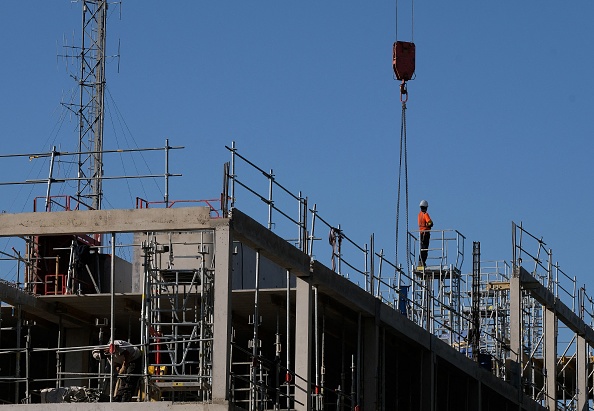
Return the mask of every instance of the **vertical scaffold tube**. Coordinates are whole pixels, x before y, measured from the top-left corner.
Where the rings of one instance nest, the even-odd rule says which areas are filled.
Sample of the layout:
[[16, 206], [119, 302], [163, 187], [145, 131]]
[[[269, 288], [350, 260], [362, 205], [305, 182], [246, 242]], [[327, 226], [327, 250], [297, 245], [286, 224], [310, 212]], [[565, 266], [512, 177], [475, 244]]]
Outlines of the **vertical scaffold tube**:
[[325, 391], [324, 387], [325, 385], [325, 315], [323, 312], [322, 321], [322, 325], [321, 348], [321, 353], [320, 386], [319, 409], [322, 410], [324, 409], [324, 400], [323, 402]]
[[381, 362], [380, 360], [381, 367], [381, 380], [379, 384], [380, 388], [381, 402], [380, 401], [381, 406], [381, 410], [386, 410], [386, 366], [385, 367], [386, 361], [386, 332], [385, 327], [381, 327]]
[[252, 391], [251, 389], [252, 400], [250, 403], [250, 409], [254, 411], [258, 409], [257, 405], [258, 391], [257, 377], [258, 359], [258, 347], [259, 343], [258, 339], [259, 313], [259, 280], [260, 258], [260, 251], [256, 250], [255, 284], [254, 301], [253, 337], [252, 348], [252, 365], [251, 379]]
[[201, 232], [201, 240], [199, 253], [201, 257], [200, 266], [200, 284], [203, 284], [200, 288], [200, 315], [199, 322], [200, 326], [199, 341], [199, 353], [201, 353], [199, 368], [199, 372], [201, 387], [204, 386], [206, 370], [205, 363], [207, 359], [204, 354], [205, 346], [204, 340], [205, 334], [206, 320], [205, 322], [206, 314], [205, 289], [205, 285], [207, 281], [205, 260], [206, 256], [206, 252], [204, 242], [204, 232]]
[[62, 316], [60, 313], [59, 317], [58, 330], [57, 342], [56, 359], [56, 369], [57, 373], [56, 384], [56, 388], [60, 388], [62, 381], [62, 368], [60, 355], [63, 329]]
[[30, 372], [31, 358], [30, 358], [32, 343], [31, 338], [31, 324], [27, 324], [26, 348], [26, 368], [25, 372], [26, 380], [26, 391], [25, 395], [27, 403], [31, 403], [30, 391], [29, 390], [30, 376]]
[[53, 146], [51, 155], [50, 166], [47, 189], [45, 204], [45, 211], [47, 212], [51, 211], [51, 184], [53, 180], [53, 172], [54, 164], [56, 153], [56, 146]]
[[110, 402], [113, 402], [113, 386], [114, 388], [113, 379], [114, 374], [113, 347], [114, 347], [113, 343], [115, 339], [115, 326], [114, 322], [115, 314], [115, 247], [115, 234], [113, 231], [111, 234], [111, 256], [110, 291], [110, 351], [111, 359], [110, 363], [111, 367], [110, 372]]
[[235, 176], [236, 178], [235, 169], [235, 154], [236, 152], [235, 141], [232, 141], [232, 148], [231, 153], [232, 151], [231, 164], [231, 178], [232, 182], [231, 187], [231, 209], [233, 209], [235, 204]]
[[360, 312], [358, 315], [358, 328], [357, 345], [357, 349], [356, 353], [357, 357], [356, 374], [356, 390], [355, 399], [356, 409], [358, 409], [360, 402], [360, 387], [361, 381], [360, 383], [361, 357], [362, 333], [362, 317]]
[[356, 356], [352, 355], [351, 354], [351, 399], [352, 403], [351, 405], [351, 409], [354, 409], [357, 405], [356, 379], [355, 357]]
[[342, 256], [341, 252], [342, 236], [342, 232], [340, 224], [339, 224], [337, 228], [338, 228], [338, 237], [337, 241], [338, 245], [337, 262], [337, 273], [342, 276], [341, 269], [341, 256]]
[[165, 191], [164, 196], [165, 208], [169, 208], [169, 178], [170, 174], [169, 173], [169, 151], [171, 147], [169, 145], [169, 139], [166, 139], [165, 144]]
[[300, 225], [299, 223], [300, 231], [300, 237], [299, 235], [300, 243], [300, 250], [306, 254], [308, 247], [307, 222], [307, 204], [308, 202], [307, 197], [303, 198], [301, 192], [299, 192], [300, 219]]
[[290, 393], [291, 379], [290, 369], [291, 365], [290, 356], [290, 335], [291, 337], [290, 329], [290, 314], [291, 310], [290, 299], [290, 270], [286, 270], [286, 374], [285, 378], [286, 390], [286, 405], [287, 411], [291, 410], [290, 409]]
[[315, 222], [317, 210], [316, 209], [317, 204], [314, 204], [312, 211], [311, 209], [312, 214], [312, 218], [310, 235], [309, 242], [309, 250], [308, 254], [311, 259], [313, 256], [313, 248], [315, 229]]
[[340, 378], [339, 395], [337, 401], [337, 411], [343, 411], [345, 394], [347, 391], [346, 384], [345, 362], [345, 340], [344, 317], [343, 319], [343, 323], [341, 327], [341, 355], [340, 353], [341, 369]]
[[[369, 263], [369, 281], [370, 287], [369, 291], [373, 296], [374, 294], [375, 269], [374, 262], [374, 234], [372, 233], [370, 237], [370, 249], [368, 253]], [[379, 283], [378, 285], [378, 296], [379, 294]]]
[[17, 317], [16, 337], [17, 335], [16, 343], [17, 347], [15, 366], [16, 385], [15, 394], [15, 404], [19, 403], [19, 393], [20, 387], [19, 380], [21, 376], [21, 352], [22, 330], [22, 313], [21, 306], [19, 303], [16, 307]]
[[299, 208], [298, 213], [298, 225], [297, 223], [298, 231], [298, 247], [301, 251], [305, 251], [305, 231], [304, 229], [305, 225], [304, 221], [306, 214], [304, 214], [303, 205], [302, 193], [300, 190], [298, 193], [298, 204]]
[[315, 349], [315, 384], [314, 395], [316, 399], [315, 403], [316, 405], [316, 409], [318, 409], [319, 382], [319, 340], [318, 317], [318, 290], [317, 286], [314, 286], [314, 327]]
[[269, 178], [269, 188], [268, 209], [268, 229], [272, 231], [272, 216], [273, 200], [272, 195], [273, 197], [273, 192], [274, 176], [272, 168], [270, 171]]
[[[144, 383], [144, 398], [146, 402], [148, 399], [148, 361], [147, 361], [149, 349], [149, 345], [147, 339], [147, 332], [148, 322], [146, 317], [147, 313], [146, 302], [148, 274], [147, 276], [148, 264], [148, 243], [143, 240], [141, 247], [143, 251], [143, 268], [144, 266], [142, 281], [141, 311], [141, 346], [143, 349], [143, 360], [142, 364]], [[101, 335], [99, 343], [102, 344], [102, 329], [100, 329], [100, 335]]]
[[[383, 258], [383, 249], [380, 249], [379, 256], [379, 266], [377, 272], [377, 289], [376, 296], [380, 296], [380, 287], [382, 279]], [[375, 251], [373, 251], [372, 254], [372, 258], [375, 258]], [[391, 293], [388, 298], [391, 298]], [[393, 286], [393, 281], [392, 284]]]
[[275, 367], [274, 371], [275, 375], [275, 397], [274, 410], [280, 410], [280, 394], [281, 396], [280, 387], [280, 381], [281, 359], [282, 347], [281, 343], [280, 324], [280, 310], [277, 309], [277, 322], [275, 340]]

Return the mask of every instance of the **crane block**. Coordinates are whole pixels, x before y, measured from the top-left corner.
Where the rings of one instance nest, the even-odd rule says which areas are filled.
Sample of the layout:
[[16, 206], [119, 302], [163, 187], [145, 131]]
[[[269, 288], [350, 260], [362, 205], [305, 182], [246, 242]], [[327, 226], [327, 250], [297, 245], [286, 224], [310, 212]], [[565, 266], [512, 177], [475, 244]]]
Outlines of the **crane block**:
[[393, 67], [395, 75], [398, 80], [408, 81], [413, 77], [415, 69], [415, 44], [411, 42], [396, 41], [393, 46]]

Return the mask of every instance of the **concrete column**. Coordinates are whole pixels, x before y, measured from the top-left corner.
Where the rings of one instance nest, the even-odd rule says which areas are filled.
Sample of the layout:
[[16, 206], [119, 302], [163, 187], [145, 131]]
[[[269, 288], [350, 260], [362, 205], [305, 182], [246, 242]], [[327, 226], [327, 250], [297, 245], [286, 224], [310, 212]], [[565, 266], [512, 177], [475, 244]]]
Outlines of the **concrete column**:
[[557, 371], [556, 367], [557, 359], [557, 319], [555, 313], [551, 310], [545, 307], [543, 314], [543, 318], [545, 329], [544, 341], [545, 355], [544, 370], [546, 373], [546, 394], [547, 392], [546, 404], [550, 410], [555, 410], [556, 406], [556, 393]]
[[294, 409], [297, 411], [307, 411], [311, 410], [311, 366], [313, 358], [311, 346], [312, 338], [312, 296], [311, 287], [308, 282], [296, 277], [296, 284], [295, 343], [295, 377], [294, 381], [295, 385], [295, 405]]
[[217, 227], [215, 231], [215, 249], [216, 255], [214, 281], [214, 309], [213, 330], [215, 343], [213, 347], [212, 384], [212, 399], [215, 404], [227, 403], [229, 391], [230, 350], [232, 295], [231, 281], [232, 267], [231, 261], [232, 253], [232, 242], [229, 225]]
[[576, 386], [577, 390], [577, 411], [588, 411], [588, 360], [588, 344], [583, 336], [577, 335], [577, 342], [576, 361], [577, 365], [577, 382]]
[[379, 378], [379, 370], [378, 366], [379, 360], [378, 356], [379, 328], [375, 321], [377, 317], [375, 318], [363, 318], [363, 350], [362, 354], [363, 360], [363, 410], [379, 410], [377, 402], [378, 398]]
[[516, 267], [510, 280], [510, 347], [511, 351], [510, 356], [511, 363], [508, 377], [512, 385], [521, 391], [520, 387], [523, 356], [522, 355], [522, 323], [521, 300], [522, 297], [519, 267]]

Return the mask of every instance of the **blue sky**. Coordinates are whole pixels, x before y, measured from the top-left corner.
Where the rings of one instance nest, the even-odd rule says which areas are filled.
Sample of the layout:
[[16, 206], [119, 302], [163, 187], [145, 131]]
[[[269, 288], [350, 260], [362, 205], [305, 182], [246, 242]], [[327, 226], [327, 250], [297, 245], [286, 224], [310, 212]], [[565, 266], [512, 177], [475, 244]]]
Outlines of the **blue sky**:
[[[171, 199], [217, 198], [221, 190], [222, 164], [231, 158], [224, 146], [235, 140], [240, 153], [264, 169], [273, 169], [279, 182], [294, 192], [302, 191], [331, 224], [340, 224], [350, 238], [363, 245], [375, 233], [376, 247], [393, 256], [401, 113], [398, 86], [392, 75], [391, 48], [396, 36], [395, 2], [349, 1], [255, 1], [124, 1], [122, 7], [111, 6], [108, 24], [108, 54], [115, 55], [120, 42], [120, 60], [111, 59], [107, 71], [108, 90], [105, 149], [164, 146], [165, 139], [186, 149], [172, 153], [170, 172], [184, 174], [170, 183]], [[521, 222], [533, 235], [542, 236], [563, 270], [594, 293], [594, 284], [586, 271], [594, 196], [591, 189], [594, 117], [593, 3], [589, 1], [414, 2], [414, 39], [411, 32], [410, 3], [399, 1], [398, 40], [414, 41], [417, 47], [416, 78], [408, 84], [407, 122], [411, 227], [420, 199], [428, 199], [436, 229], [456, 229], [467, 237], [465, 271], [470, 271], [472, 241], [480, 241], [484, 259], [511, 260], [511, 221]], [[0, 16], [1, 53], [0, 82], [2, 153], [47, 152], [53, 144], [63, 151], [76, 150], [76, 123], [60, 104], [77, 90], [63, 58], [63, 44], [79, 45], [81, 5], [64, 0], [4, 2]], [[105, 183], [106, 206], [133, 208], [134, 196], [162, 199], [163, 183]], [[9, 212], [31, 211], [33, 197], [45, 195], [45, 186], [1, 186], [0, 209]], [[47, 177], [47, 162], [0, 158], [3, 182]], [[163, 155], [147, 155], [122, 171], [120, 159], [106, 160], [106, 175], [145, 173], [145, 162], [153, 173], [163, 173]], [[62, 187], [63, 191], [74, 195], [72, 187]], [[328, 263], [325, 253], [317, 258]]]

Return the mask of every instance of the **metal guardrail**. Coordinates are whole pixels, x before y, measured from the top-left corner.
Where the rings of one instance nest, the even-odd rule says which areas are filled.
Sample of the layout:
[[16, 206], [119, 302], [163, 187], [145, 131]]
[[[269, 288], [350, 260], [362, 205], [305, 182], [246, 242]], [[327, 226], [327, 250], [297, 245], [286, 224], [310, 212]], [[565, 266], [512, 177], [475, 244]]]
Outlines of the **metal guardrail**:
[[[319, 236], [320, 224], [329, 231], [330, 260], [328, 265], [338, 274], [343, 276], [422, 326], [425, 320], [416, 318], [413, 312], [422, 312], [424, 303], [445, 314], [440, 318], [434, 318], [430, 330], [459, 351], [470, 357], [468, 335], [472, 322], [464, 307], [469, 298], [468, 280], [460, 279], [460, 305], [451, 300], [445, 302], [431, 296], [432, 300], [420, 302], [411, 297], [412, 288], [425, 286], [414, 271], [418, 255], [418, 233], [409, 232], [407, 265], [413, 269], [407, 270], [386, 258], [383, 248], [377, 252], [372, 233], [367, 244], [361, 245], [350, 237], [344, 226], [331, 223], [329, 219], [322, 216], [315, 203], [312, 208], [307, 206], [308, 199], [301, 194], [295, 195], [278, 183], [272, 170], [265, 171], [238, 154], [234, 142], [231, 147], [226, 147], [232, 154], [230, 170], [226, 175], [231, 185], [229, 199], [233, 208], [237, 203], [236, 190], [243, 189], [266, 204], [268, 210], [266, 223], [267, 227], [294, 244], [314, 259], [320, 251], [319, 243], [325, 236]], [[483, 285], [492, 283], [493, 287], [490, 292], [506, 293], [504, 283], [508, 283], [513, 267], [534, 263], [532, 274], [548, 289], [574, 311], [588, 324], [594, 325], [594, 299], [586, 293], [585, 287], [578, 288], [576, 277], [571, 277], [561, 269], [560, 265], [552, 261], [552, 252], [543, 240], [529, 233], [520, 226], [513, 224], [513, 241], [512, 266], [502, 261], [494, 262], [494, 267], [484, 266], [481, 271]], [[461, 275], [464, 258], [464, 236], [456, 230], [432, 231], [428, 265], [432, 262], [439, 267], [453, 266]], [[486, 352], [493, 352], [494, 368], [493, 372], [501, 378], [506, 378], [505, 363], [510, 354], [508, 323], [498, 323], [498, 319], [493, 317], [494, 329], [481, 328], [481, 341]], [[267, 182], [268, 191], [264, 194], [252, 188], [237, 176], [237, 170], [240, 160], [258, 172]], [[531, 341], [529, 349], [532, 353], [538, 352], [542, 333], [541, 324], [528, 324], [525, 333]], [[490, 312], [509, 317], [509, 303], [504, 301], [502, 306], [483, 307], [486, 313]], [[300, 233], [296, 239], [281, 235], [289, 231], [282, 227], [285, 222]], [[288, 195], [288, 202], [283, 202], [272, 195], [279, 191]], [[532, 395], [543, 400], [547, 393], [537, 391], [534, 385]], [[281, 210], [294, 209], [299, 211], [295, 217]], [[497, 331], [497, 326], [506, 328]]]

